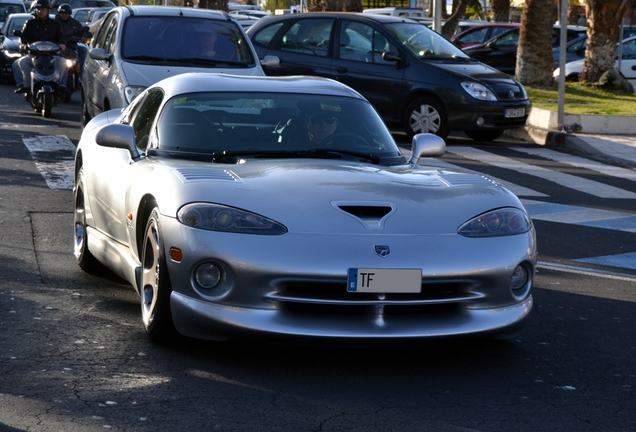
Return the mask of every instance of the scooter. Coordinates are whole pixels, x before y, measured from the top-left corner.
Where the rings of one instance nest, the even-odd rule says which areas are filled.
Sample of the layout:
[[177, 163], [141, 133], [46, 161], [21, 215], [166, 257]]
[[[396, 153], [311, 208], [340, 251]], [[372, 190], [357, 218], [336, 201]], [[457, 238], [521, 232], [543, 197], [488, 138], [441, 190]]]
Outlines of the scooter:
[[[66, 92], [63, 99], [66, 103], [70, 102], [71, 100], [72, 93], [79, 89], [81, 85], [80, 66], [77, 47], [81, 40], [81, 38], [76, 36], [67, 37], [67, 43], [66, 50], [61, 54], [65, 57], [68, 70], [66, 88]], [[88, 38], [92, 37], [92, 33], [89, 32], [89, 28], [86, 26], [82, 28], [82, 35]]]
[[59, 52], [59, 46], [53, 42], [45, 41], [31, 43], [27, 48], [27, 53], [31, 58], [34, 67], [31, 73], [31, 93], [25, 93], [25, 98], [31, 105], [36, 113], [40, 113], [47, 118], [51, 116], [53, 106], [57, 105], [58, 97], [58, 84], [59, 72], [56, 67], [56, 62], [55, 57]]

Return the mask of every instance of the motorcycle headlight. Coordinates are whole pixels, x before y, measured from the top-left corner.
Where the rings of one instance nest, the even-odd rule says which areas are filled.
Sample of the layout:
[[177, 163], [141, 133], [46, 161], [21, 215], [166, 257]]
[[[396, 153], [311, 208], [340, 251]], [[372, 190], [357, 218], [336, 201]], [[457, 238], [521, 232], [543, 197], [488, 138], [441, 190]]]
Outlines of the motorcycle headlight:
[[205, 203], [193, 203], [184, 206], [179, 211], [177, 215], [178, 220], [185, 225], [191, 227], [205, 230], [248, 234], [271, 235], [280, 235], [287, 232], [287, 228], [279, 223], [263, 216], [237, 208], [217, 204]]
[[461, 85], [464, 90], [471, 96], [476, 99], [480, 100], [491, 101], [497, 101], [497, 99], [493, 92], [487, 87], [485, 85], [475, 82], [470, 81], [466, 82], [462, 82]]
[[458, 230], [458, 234], [467, 237], [490, 237], [505, 236], [521, 234], [528, 232], [532, 227], [532, 223], [527, 213], [520, 209], [508, 207], [494, 210], [484, 213], [473, 218], [461, 225]]
[[65, 59], [67, 68], [72, 68], [77, 62], [77, 60], [75, 59]]
[[143, 86], [126, 86], [124, 90], [125, 96], [126, 102], [127, 100], [127, 104], [129, 104], [142, 92], [147, 88]]

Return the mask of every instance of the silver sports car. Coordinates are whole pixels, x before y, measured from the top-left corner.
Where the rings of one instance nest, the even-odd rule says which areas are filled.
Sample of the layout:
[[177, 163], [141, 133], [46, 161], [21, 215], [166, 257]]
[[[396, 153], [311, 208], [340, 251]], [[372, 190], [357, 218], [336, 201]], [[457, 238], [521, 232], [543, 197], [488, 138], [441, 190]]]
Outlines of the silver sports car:
[[530, 314], [533, 301], [531, 291], [537, 258], [535, 232], [530, 217], [517, 197], [501, 185], [479, 175], [425, 166], [426, 158], [444, 155], [445, 142], [435, 135], [423, 134], [413, 137], [411, 156], [406, 158], [371, 105], [355, 91], [334, 81], [313, 77], [248, 77], [194, 73], [171, 77], [148, 88], [125, 109], [108, 111], [94, 118], [85, 128], [77, 149], [75, 165], [74, 252], [80, 267], [89, 272], [103, 265], [131, 283], [140, 295], [143, 326], [152, 341], [167, 340], [177, 334], [213, 340], [244, 336], [379, 340], [479, 335], [505, 338], [516, 333]]

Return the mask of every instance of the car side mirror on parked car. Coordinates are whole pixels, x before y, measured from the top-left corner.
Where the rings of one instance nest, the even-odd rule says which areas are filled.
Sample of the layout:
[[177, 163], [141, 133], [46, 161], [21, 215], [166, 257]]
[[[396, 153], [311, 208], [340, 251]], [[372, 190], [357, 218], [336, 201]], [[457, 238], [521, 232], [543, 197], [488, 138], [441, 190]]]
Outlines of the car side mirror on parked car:
[[270, 55], [266, 55], [262, 60], [260, 60], [262, 66], [269, 67], [276, 67], [280, 65], [280, 59], [279, 57]]

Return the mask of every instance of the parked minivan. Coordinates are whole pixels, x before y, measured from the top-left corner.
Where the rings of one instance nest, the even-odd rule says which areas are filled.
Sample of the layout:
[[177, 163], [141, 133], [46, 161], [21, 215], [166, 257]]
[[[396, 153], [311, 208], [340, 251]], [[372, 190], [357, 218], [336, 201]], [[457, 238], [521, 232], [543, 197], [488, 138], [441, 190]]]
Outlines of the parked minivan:
[[246, 31], [261, 59], [270, 54], [281, 59], [278, 65], [263, 65], [266, 75], [316, 75], [334, 79], [350, 86], [369, 100], [389, 127], [400, 127], [410, 136], [419, 133], [433, 133], [445, 138], [451, 130], [464, 131], [470, 138], [487, 141], [498, 138], [506, 129], [524, 126], [531, 106], [525, 88], [511, 77], [491, 67], [472, 59], [442, 36], [418, 22], [400, 17], [361, 13], [323, 12], [263, 17]]

